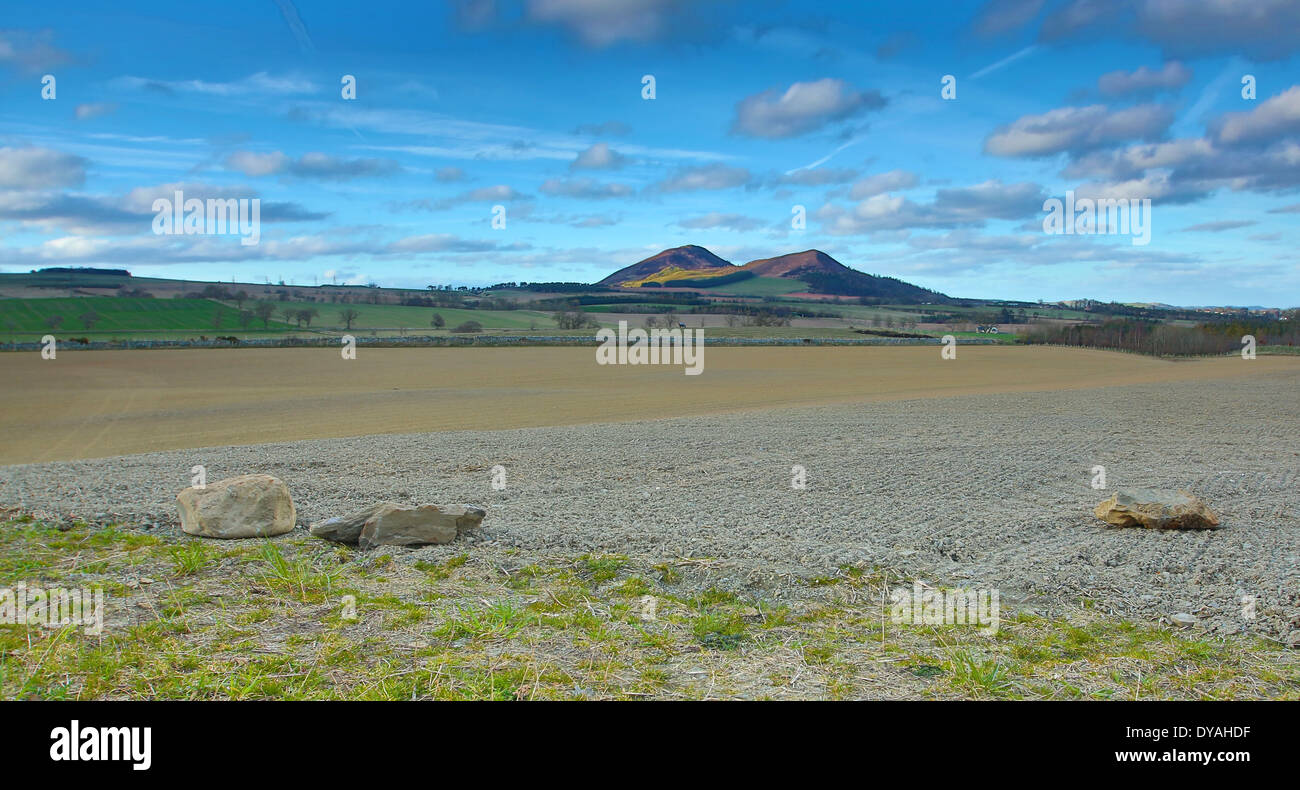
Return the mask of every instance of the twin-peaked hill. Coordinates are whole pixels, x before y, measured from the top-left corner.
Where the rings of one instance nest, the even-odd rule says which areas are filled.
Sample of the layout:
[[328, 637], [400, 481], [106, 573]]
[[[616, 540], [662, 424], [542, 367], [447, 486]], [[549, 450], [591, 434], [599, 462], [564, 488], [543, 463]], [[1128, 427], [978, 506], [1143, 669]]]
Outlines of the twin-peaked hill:
[[952, 300], [943, 294], [916, 286], [894, 278], [870, 275], [845, 266], [821, 251], [812, 250], [752, 261], [742, 266], [733, 265], [695, 244], [667, 250], [616, 272], [601, 280], [598, 284], [628, 288], [667, 287], [702, 289], [720, 288], [750, 278], [778, 278], [801, 283], [807, 292], [819, 294], [871, 298], [894, 303], [944, 303]]

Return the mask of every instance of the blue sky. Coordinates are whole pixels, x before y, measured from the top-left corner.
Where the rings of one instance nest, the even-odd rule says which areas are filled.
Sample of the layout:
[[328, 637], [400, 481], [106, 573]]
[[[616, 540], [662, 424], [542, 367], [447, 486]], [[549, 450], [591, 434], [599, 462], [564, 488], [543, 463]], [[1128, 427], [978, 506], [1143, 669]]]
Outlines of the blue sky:
[[[378, 283], [389, 286], [596, 279], [667, 247], [696, 242], [735, 263], [816, 247], [860, 270], [897, 277], [956, 296], [1287, 306], [1300, 305], [1300, 4], [1270, 0], [1016, 0], [947, 4], [731, 2], [656, 0], [477, 0], [400, 5], [252, 0], [216, 5], [51, 2], [7, 9], [0, 33], [0, 272], [58, 265], [116, 266], [144, 275], [214, 280]], [[153, 234], [153, 200], [180, 187], [187, 197], [257, 197], [262, 205], [260, 244], [240, 245], [238, 236]], [[1069, 191], [1085, 196], [1152, 200], [1152, 241], [1141, 247], [1126, 235], [1045, 235], [1043, 201]], [[356, 77], [356, 99], [341, 96], [343, 74]], [[941, 98], [943, 76], [956, 77], [956, 99]], [[795, 205], [806, 209], [806, 229], [790, 227]], [[55, 99], [42, 99], [43, 76], [55, 77]], [[1256, 99], [1243, 98], [1241, 79], [1255, 78]], [[655, 99], [643, 99], [643, 76], [655, 78]], [[493, 228], [493, 206], [504, 206], [505, 228]]]

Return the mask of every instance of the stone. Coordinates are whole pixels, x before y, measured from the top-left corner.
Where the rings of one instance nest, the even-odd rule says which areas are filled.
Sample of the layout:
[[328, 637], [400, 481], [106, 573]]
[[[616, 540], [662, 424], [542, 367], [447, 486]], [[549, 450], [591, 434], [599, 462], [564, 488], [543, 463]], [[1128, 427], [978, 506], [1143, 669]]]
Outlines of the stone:
[[1183, 628], [1191, 628], [1196, 624], [1197, 620], [1194, 616], [1188, 613], [1176, 613], [1169, 618], [1176, 625]]
[[1220, 520], [1203, 502], [1185, 490], [1145, 489], [1127, 489], [1117, 491], [1113, 496], [1097, 505], [1093, 513], [1108, 524], [1121, 527], [1137, 526], [1160, 529], [1205, 529], [1217, 527]]
[[466, 505], [431, 505], [409, 506], [386, 502], [378, 508], [366, 522], [359, 537], [358, 544], [363, 551], [375, 546], [409, 546], [448, 543], [455, 539], [460, 531], [477, 527], [485, 516], [484, 509]]
[[360, 536], [366, 522], [382, 507], [391, 503], [380, 503], [347, 516], [336, 516], [311, 524], [309, 530], [312, 535], [331, 541], [355, 545], [359, 542]]
[[201, 488], [194, 487], [186, 488], [177, 495], [182, 529], [185, 533], [202, 537], [226, 539], [276, 536], [292, 531], [296, 521], [296, 511], [287, 487], [280, 479], [264, 474], [251, 474], [221, 480]]
[[470, 505], [407, 505], [391, 502], [384, 502], [347, 516], [329, 518], [311, 525], [310, 530], [313, 535], [332, 541], [358, 545], [362, 550], [381, 545], [411, 546], [448, 543], [455, 539], [461, 532], [478, 527], [485, 515], [484, 509]]
[[1286, 643], [1289, 648], [1294, 649], [1300, 649], [1300, 630], [1294, 630], [1288, 635]]

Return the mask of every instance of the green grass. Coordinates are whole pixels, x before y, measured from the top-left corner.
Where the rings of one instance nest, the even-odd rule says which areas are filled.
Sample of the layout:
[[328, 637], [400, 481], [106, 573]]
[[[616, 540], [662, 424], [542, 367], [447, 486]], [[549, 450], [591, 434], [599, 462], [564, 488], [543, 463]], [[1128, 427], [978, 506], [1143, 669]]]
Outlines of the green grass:
[[[123, 297], [73, 297], [41, 299], [0, 299], [0, 337], [12, 333], [49, 333], [48, 318], [61, 315], [63, 320], [59, 328], [52, 332], [57, 336], [79, 336], [98, 337], [142, 331], [152, 332], [191, 331], [212, 335], [234, 334], [243, 331], [238, 320], [239, 311], [233, 306], [206, 299], [166, 299]], [[91, 330], [80, 317], [92, 310], [98, 317]], [[287, 328], [283, 322], [272, 320], [268, 326], [280, 332]], [[249, 328], [260, 330], [263, 322], [255, 319]], [[218, 313], [221, 317], [220, 329], [216, 323]]]
[[785, 278], [760, 276], [746, 279], [705, 289], [709, 294], [730, 295], [756, 297], [777, 296], [797, 292], [806, 292], [809, 287], [805, 282]]
[[[404, 328], [409, 335], [449, 334], [451, 329], [467, 321], [477, 321], [487, 330], [519, 330], [549, 333], [556, 327], [550, 313], [535, 311], [491, 311], [387, 305], [274, 302], [276, 314], [263, 330], [263, 322], [254, 317], [246, 329], [238, 322], [239, 310], [234, 302], [224, 303], [207, 299], [111, 297], [74, 297], [41, 299], [0, 298], [0, 341], [32, 342], [49, 333], [61, 338], [86, 337], [92, 340], [135, 339], [178, 340], [231, 335], [242, 338], [296, 335], [322, 331], [336, 333], [345, 332], [340, 310], [354, 309], [359, 315], [352, 325], [352, 332], [399, 334]], [[313, 308], [319, 312], [308, 328], [281, 320], [283, 310]], [[99, 315], [89, 330], [81, 317], [90, 310]], [[430, 326], [435, 313], [441, 314], [446, 324], [441, 331]], [[46, 320], [58, 314], [64, 318], [58, 329], [50, 329]], [[245, 303], [245, 309], [252, 309], [252, 301]]]
[[440, 314], [445, 320], [444, 332], [466, 321], [478, 321], [486, 329], [527, 329], [534, 324], [538, 330], [555, 328], [551, 313], [529, 310], [495, 311], [454, 308], [387, 305], [277, 302], [278, 309], [287, 306], [316, 308], [320, 314], [313, 322], [312, 329], [344, 330], [344, 323], [338, 314], [345, 309], [355, 310], [359, 316], [352, 324], [353, 330], [388, 329], [407, 328], [409, 334], [434, 334], [431, 322], [435, 313]]
[[0, 625], [0, 699], [710, 699], [987, 698], [1014, 699], [1300, 699], [1300, 656], [1274, 642], [1247, 636], [1219, 636], [1121, 620], [1083, 607], [1061, 617], [1005, 612], [997, 634], [956, 626], [904, 626], [882, 621], [881, 596], [891, 585], [892, 572], [860, 563], [778, 589], [737, 591], [717, 586], [716, 560], [595, 554], [522, 557], [517, 550], [474, 546], [380, 554], [343, 549], [310, 537], [208, 543], [170, 532], [149, 535], [125, 526], [45, 525], [26, 514], [0, 521], [0, 584], [104, 588], [106, 612], [104, 633], [90, 636], [82, 628]]

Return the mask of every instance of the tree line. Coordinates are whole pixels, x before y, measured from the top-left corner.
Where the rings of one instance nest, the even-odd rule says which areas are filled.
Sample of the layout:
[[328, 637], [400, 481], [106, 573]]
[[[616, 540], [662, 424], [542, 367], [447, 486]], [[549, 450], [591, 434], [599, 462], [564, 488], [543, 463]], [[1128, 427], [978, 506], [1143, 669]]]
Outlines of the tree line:
[[1239, 350], [1243, 347], [1243, 338], [1248, 335], [1253, 336], [1257, 345], [1283, 345], [1294, 346], [1300, 344], [1300, 328], [1295, 321], [1245, 320], [1241, 321], [1204, 323], [1192, 326], [1183, 326], [1140, 319], [1123, 318], [1108, 320], [1100, 324], [1040, 326], [1021, 336], [1024, 342], [1032, 344], [1055, 344], [1120, 350], [1146, 354], [1179, 356], [1224, 354]]

